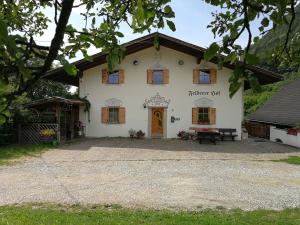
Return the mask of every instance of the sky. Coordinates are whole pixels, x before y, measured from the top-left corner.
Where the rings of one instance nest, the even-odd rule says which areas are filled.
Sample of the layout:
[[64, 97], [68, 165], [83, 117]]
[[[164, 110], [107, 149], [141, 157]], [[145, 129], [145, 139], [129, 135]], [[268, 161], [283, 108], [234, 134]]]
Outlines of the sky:
[[[176, 26], [176, 31], [174, 32], [167, 27], [158, 31], [164, 34], [169, 35], [187, 42], [203, 47], [208, 47], [211, 43], [215, 41], [220, 42], [222, 39], [218, 36], [215, 40], [213, 34], [207, 27], [213, 19], [211, 13], [213, 12], [220, 11], [220, 8], [212, 6], [208, 4], [203, 0], [172, 0], [170, 4], [172, 8], [175, 13], [175, 17], [174, 21]], [[124, 38], [120, 39], [120, 43], [124, 43], [134, 39], [148, 34], [148, 32], [141, 34], [133, 34], [131, 29], [124, 23], [120, 28], [121, 32], [123, 32], [125, 36]], [[83, 27], [83, 18], [79, 13], [83, 10], [80, 8], [74, 8], [69, 21], [72, 24], [77, 28]], [[45, 45], [49, 45], [55, 31], [55, 25], [51, 23], [46, 33], [41, 37], [37, 38], [37, 43]], [[248, 41], [245, 35], [239, 39], [238, 43], [244, 47]], [[48, 17], [52, 20], [54, 14], [53, 9], [47, 9], [45, 12]], [[87, 52], [90, 54], [94, 54], [100, 51], [99, 49], [92, 48]], [[258, 23], [254, 22], [252, 25], [254, 34], [258, 27]], [[78, 54], [76, 58], [71, 61], [82, 59], [82, 55]]]
[[[196, 45], [206, 48], [214, 41], [221, 42], [222, 38], [218, 37], [214, 38], [213, 33], [207, 27], [213, 19], [211, 13], [222, 10], [218, 7], [212, 6], [208, 4], [203, 0], [172, 0], [170, 4], [175, 13], [175, 17], [173, 20], [176, 26], [176, 31], [174, 32], [170, 30], [166, 25], [164, 29], [158, 30], [159, 32]], [[124, 34], [124, 38], [120, 39], [121, 44], [134, 39], [148, 34], [148, 32], [141, 34], [133, 34], [132, 30], [125, 23], [120, 27], [120, 31]], [[81, 28], [84, 24], [83, 17], [79, 14], [82, 12], [82, 8], [74, 8], [69, 21], [76, 29]], [[55, 23], [50, 24], [48, 29], [43, 36], [36, 39], [37, 43], [43, 45], [49, 45], [55, 33]], [[259, 23], [256, 21], [251, 24], [253, 34], [258, 34]], [[242, 35], [237, 43], [246, 47], [247, 39], [246, 35]], [[53, 9], [46, 9], [45, 14], [51, 19], [53, 19], [54, 15]], [[101, 50], [91, 47], [88, 51], [88, 55], [97, 54]], [[70, 60], [71, 62], [79, 60], [83, 58], [82, 54], [78, 53], [75, 58]], [[72, 87], [70, 92], [74, 92], [77, 88]], [[75, 4], [79, 4], [80, 0], [75, 0]], [[156, 30], [151, 31], [155, 32]]]

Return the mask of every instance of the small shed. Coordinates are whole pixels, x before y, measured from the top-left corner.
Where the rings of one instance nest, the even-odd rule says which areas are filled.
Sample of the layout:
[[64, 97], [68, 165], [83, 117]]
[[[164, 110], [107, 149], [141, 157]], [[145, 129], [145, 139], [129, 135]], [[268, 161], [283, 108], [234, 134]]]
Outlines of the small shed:
[[63, 143], [74, 138], [84, 135], [84, 125], [79, 120], [79, 106], [85, 107], [87, 103], [86, 101], [78, 99], [68, 99], [60, 97], [51, 97], [47, 98], [33, 101], [24, 105], [25, 108], [31, 111], [31, 117], [29, 122], [23, 124], [19, 124], [19, 143], [36, 143], [49, 142], [55, 140], [59, 143]]
[[272, 132], [272, 127], [279, 129], [285, 130], [284, 133], [289, 128], [295, 127], [300, 125], [300, 99], [300, 77], [288, 83], [288, 84], [283, 87], [276, 93], [263, 105], [255, 112], [249, 115], [246, 120], [246, 126], [249, 134], [253, 136], [266, 138], [271, 139], [272, 134], [270, 134], [270, 129]]

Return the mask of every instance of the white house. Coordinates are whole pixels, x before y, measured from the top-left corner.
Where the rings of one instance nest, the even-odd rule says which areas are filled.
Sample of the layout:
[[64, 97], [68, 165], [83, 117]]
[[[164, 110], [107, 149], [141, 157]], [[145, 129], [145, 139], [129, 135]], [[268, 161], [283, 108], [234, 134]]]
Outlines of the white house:
[[[86, 112], [82, 106], [78, 116], [85, 126], [85, 134], [89, 137], [105, 137], [128, 136], [130, 129], [145, 131], [147, 137], [159, 137], [172, 138], [176, 137], [179, 131], [187, 130], [191, 127], [220, 128], [235, 128], [238, 135], [237, 139], [241, 139], [241, 127], [243, 119], [243, 87], [230, 99], [229, 95], [229, 78], [232, 72], [233, 65], [226, 65], [219, 71], [214, 58], [211, 63], [202, 60], [205, 49], [159, 33], [155, 33], [140, 38], [126, 44], [126, 57], [115, 69], [114, 73], [109, 73], [105, 59], [106, 54], [100, 53], [93, 56], [94, 62], [89, 62], [82, 60], [74, 63], [80, 71], [77, 78], [69, 76], [60, 68], [49, 72], [45, 78], [79, 86], [80, 97], [86, 97], [91, 104], [90, 111]], [[248, 69], [254, 72], [262, 84], [276, 81], [280, 79], [279, 75], [257, 67], [248, 65]], [[159, 36], [160, 48], [156, 49], [153, 44], [155, 34]]]

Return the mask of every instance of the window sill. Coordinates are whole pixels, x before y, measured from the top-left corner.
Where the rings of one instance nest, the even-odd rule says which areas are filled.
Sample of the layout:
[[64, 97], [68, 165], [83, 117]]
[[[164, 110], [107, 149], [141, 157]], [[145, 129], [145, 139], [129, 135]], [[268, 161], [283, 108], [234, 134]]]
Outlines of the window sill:
[[152, 85], [166, 85], [166, 83], [149, 83]]

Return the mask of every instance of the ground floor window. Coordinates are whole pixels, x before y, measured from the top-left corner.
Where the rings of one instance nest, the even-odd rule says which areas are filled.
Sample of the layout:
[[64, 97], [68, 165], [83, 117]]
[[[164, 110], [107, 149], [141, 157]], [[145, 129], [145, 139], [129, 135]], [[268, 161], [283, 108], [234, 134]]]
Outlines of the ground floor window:
[[119, 123], [119, 108], [109, 108], [109, 123], [113, 124], [118, 123]]
[[121, 124], [125, 123], [125, 108], [123, 107], [102, 107], [101, 112], [101, 119], [102, 123], [107, 124]]
[[209, 108], [198, 108], [198, 119], [199, 123], [208, 123], [210, 122], [209, 113]]
[[192, 109], [192, 124], [207, 124], [212, 125], [216, 124], [216, 108], [206, 107], [198, 107]]

